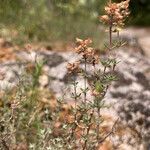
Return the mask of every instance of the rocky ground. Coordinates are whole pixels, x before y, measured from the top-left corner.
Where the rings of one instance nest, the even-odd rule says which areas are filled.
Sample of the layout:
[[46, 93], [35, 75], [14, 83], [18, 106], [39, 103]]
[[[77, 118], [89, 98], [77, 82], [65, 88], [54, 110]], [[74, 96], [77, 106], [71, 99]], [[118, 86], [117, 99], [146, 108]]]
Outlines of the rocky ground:
[[[107, 113], [109, 113], [115, 117], [119, 116], [124, 124], [126, 124], [136, 131], [138, 135], [142, 140], [142, 144], [146, 145], [147, 149], [150, 148], [150, 61], [149, 57], [150, 52], [149, 39], [150, 37], [148, 33], [146, 36], [132, 34], [132, 38], [129, 33], [131, 33], [130, 28], [127, 32], [122, 34], [122, 38], [126, 39], [128, 42], [128, 46], [127, 46], [115, 51], [117, 51], [117, 58], [120, 62], [117, 67], [116, 72], [119, 78], [110, 88], [107, 94], [105, 99], [107, 104], [112, 106]], [[36, 51], [28, 52], [23, 50], [21, 51], [16, 51], [14, 55], [15, 59], [10, 60], [8, 59], [0, 63], [0, 90], [4, 90], [9, 89], [15, 86], [18, 81], [18, 76], [21, 75], [24, 69], [25, 65], [29, 63], [34, 62], [36, 56], [38, 60], [46, 60], [46, 63], [43, 67], [42, 75], [40, 77], [39, 81], [41, 88], [47, 87], [55, 93], [58, 98], [69, 89], [69, 79], [66, 68], [67, 62], [72, 62], [78, 58], [75, 53], [71, 51], [69, 52], [43, 51]], [[78, 86], [82, 87], [83, 83], [82, 78], [78, 78], [80, 85]], [[131, 149], [134, 150], [142, 150], [142, 148], [133, 146]], [[88, 72], [90, 72], [91, 66], [88, 66]], [[69, 99], [69, 95], [66, 94], [66, 99], [70, 100]], [[147, 44], [142, 44], [145, 42]], [[130, 143], [129, 141], [126, 143]], [[135, 142], [131, 143], [131, 145]]]

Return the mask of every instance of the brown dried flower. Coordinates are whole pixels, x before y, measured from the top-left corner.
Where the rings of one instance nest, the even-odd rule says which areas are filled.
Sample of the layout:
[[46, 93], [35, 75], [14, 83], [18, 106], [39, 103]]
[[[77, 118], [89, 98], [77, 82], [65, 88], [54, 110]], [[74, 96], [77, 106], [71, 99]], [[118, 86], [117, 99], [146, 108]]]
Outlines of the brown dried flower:
[[77, 38], [76, 40], [78, 45], [75, 49], [77, 53], [81, 55], [83, 59], [87, 59], [85, 60], [90, 63], [91, 63], [94, 67], [96, 63], [97, 64], [99, 59], [98, 55], [95, 54], [95, 50], [91, 47], [88, 46], [92, 43], [92, 40], [91, 39], [87, 39], [85, 40], [79, 39]]
[[103, 22], [108, 23], [109, 21], [110, 20], [108, 15], [104, 15], [100, 17], [100, 20]]
[[76, 37], [76, 42], [78, 46], [75, 48], [76, 52], [79, 54], [84, 53], [89, 45], [92, 43], [92, 40], [88, 38], [89, 39], [84, 40], [77, 38]]
[[96, 97], [101, 95], [101, 93], [95, 90], [90, 91], [92, 92], [91, 95]]
[[125, 18], [128, 17], [129, 13], [128, 6], [129, 8], [129, 1], [131, 0], [127, 0], [119, 3], [108, 3], [108, 4], [105, 8], [105, 10], [106, 14], [100, 17], [100, 20], [105, 23], [110, 25], [119, 26], [123, 26], [124, 24]]
[[80, 68], [79, 67], [80, 63], [81, 62], [77, 61], [73, 63], [68, 63], [67, 66], [68, 73], [70, 74], [73, 73], [71, 74], [79, 73], [80, 72]]

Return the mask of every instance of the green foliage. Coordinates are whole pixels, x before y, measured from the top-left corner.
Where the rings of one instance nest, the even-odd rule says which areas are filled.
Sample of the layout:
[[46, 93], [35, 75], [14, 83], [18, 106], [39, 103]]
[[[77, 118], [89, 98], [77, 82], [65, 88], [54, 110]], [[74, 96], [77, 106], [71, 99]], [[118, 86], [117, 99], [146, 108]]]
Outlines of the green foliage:
[[[1, 27], [0, 34], [3, 36], [7, 35], [7, 37], [11, 38], [18, 43], [26, 42], [29, 40], [38, 41], [51, 40], [49, 41], [58, 40], [73, 40], [77, 37], [82, 37], [84, 38], [88, 36], [92, 38], [97, 37], [94, 39], [101, 37], [96, 31], [98, 27], [97, 21], [97, 17], [98, 17], [102, 6], [103, 6], [105, 1], [100, 1], [94, 0], [90, 1], [84, 0], [77, 0], [79, 1], [73, 0], [69, 1], [61, 0], [39, 0], [37, 3], [37, 0], [1, 0], [0, 11], [0, 29]], [[95, 32], [92, 31], [95, 30]]]
[[[0, 35], [5, 37], [9, 39], [13, 39], [17, 44], [21, 44], [25, 42], [34, 41], [56, 41], [54, 40], [61, 41], [73, 41], [77, 37], [85, 38], [90, 37], [95, 41], [95, 45], [99, 46], [100, 44], [98, 39], [102, 39], [102, 36], [97, 32], [99, 22], [97, 18], [104, 12], [102, 8], [108, 0], [72, 0], [68, 1], [64, 0], [39, 0], [37, 3], [37, 0], [0, 0]], [[128, 20], [130, 24], [145, 25], [149, 25], [150, 15], [149, 16], [150, 6], [150, 0], [131, 0], [130, 7], [132, 19]], [[114, 0], [117, 1], [121, 0]]]
[[100, 81], [96, 81], [95, 86], [96, 93], [97, 92], [101, 93], [104, 89], [104, 88], [101, 82]]
[[150, 12], [149, 14], [150, 10], [150, 1], [148, 0], [135, 0], [133, 1], [131, 0], [130, 5], [131, 13], [131, 17], [133, 18], [130, 18], [134, 20], [130, 22], [137, 25], [148, 25], [146, 26], [150, 25]]
[[35, 68], [32, 74], [33, 83], [32, 87], [33, 85], [33, 90], [38, 84], [39, 78], [42, 72], [43, 64], [44, 66], [44, 61], [43, 60], [35, 63]]

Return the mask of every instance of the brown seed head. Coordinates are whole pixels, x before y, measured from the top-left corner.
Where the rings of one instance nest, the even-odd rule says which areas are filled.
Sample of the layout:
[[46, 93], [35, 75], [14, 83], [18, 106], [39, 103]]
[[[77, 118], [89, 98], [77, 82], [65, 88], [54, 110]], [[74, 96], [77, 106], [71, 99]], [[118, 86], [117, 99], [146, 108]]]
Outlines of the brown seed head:
[[107, 3], [109, 4], [105, 7], [105, 11], [106, 15], [101, 16], [100, 19], [100, 20], [106, 24], [117, 26], [123, 26], [124, 24], [125, 18], [128, 17], [129, 13], [128, 6], [129, 8], [129, 1], [131, 0], [127, 0], [119, 3]]
[[80, 68], [79, 67], [80, 63], [81, 62], [77, 61], [73, 63], [68, 63], [67, 66], [68, 73], [70, 74], [73, 73], [71, 74], [79, 73], [80, 72]]

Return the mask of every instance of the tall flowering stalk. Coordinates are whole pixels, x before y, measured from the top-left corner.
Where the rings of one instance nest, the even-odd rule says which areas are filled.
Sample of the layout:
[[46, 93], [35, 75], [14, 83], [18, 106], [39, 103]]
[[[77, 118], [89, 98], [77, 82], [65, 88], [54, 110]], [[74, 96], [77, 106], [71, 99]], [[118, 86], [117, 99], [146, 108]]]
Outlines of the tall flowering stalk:
[[[118, 120], [118, 118], [112, 127], [110, 132], [104, 134], [101, 130], [102, 118], [101, 110], [105, 104], [104, 99], [108, 89], [111, 83], [117, 79], [114, 71], [118, 62], [117, 62], [115, 58], [109, 58], [105, 57], [105, 59], [101, 58], [96, 54], [95, 49], [91, 47], [92, 40], [90, 39], [83, 40], [76, 38], [77, 47], [75, 49], [76, 53], [81, 56], [81, 59], [77, 62], [71, 64], [69, 63], [67, 67], [68, 69], [68, 73], [74, 76], [82, 75], [84, 80], [84, 87], [81, 91], [81, 93], [77, 94], [76, 89], [78, 85], [74, 77], [74, 91], [75, 111], [75, 115], [74, 120], [70, 126], [71, 130], [71, 138], [76, 140], [75, 141], [76, 144], [71, 148], [83, 149], [82, 150], [94, 149], [98, 149], [100, 146], [114, 131], [115, 126]], [[109, 27], [109, 44], [105, 46], [110, 51], [115, 48], [124, 45], [119, 42], [114, 44], [112, 37], [113, 32], [117, 32], [118, 40], [119, 38], [119, 34], [120, 28], [124, 27], [124, 22], [126, 18], [129, 14], [128, 5], [129, 7], [129, 0], [124, 1], [119, 3], [112, 3], [110, 0], [105, 9], [106, 14], [100, 17], [100, 20]], [[87, 74], [87, 64], [93, 65], [94, 70], [91, 75]], [[87, 94], [90, 90], [93, 99], [88, 101]], [[103, 65], [103, 69], [96, 69], [96, 65], [98, 66], [99, 62]], [[80, 69], [80, 63], [84, 63], [83, 69]], [[76, 132], [80, 132], [80, 137], [78, 134], [78, 139]], [[81, 97], [80, 97], [83, 93], [83, 101]], [[80, 143], [81, 146], [76, 146]], [[78, 101], [76, 100], [78, 96]], [[69, 142], [70, 144], [70, 139]]]
[[[55, 101], [53, 95], [48, 92], [39, 90], [38, 85], [39, 76], [41, 75], [42, 67], [44, 62], [35, 62], [33, 69], [31, 72], [32, 77], [26, 74], [28, 79], [19, 80], [19, 85], [16, 87], [17, 93], [11, 90], [9, 95], [6, 93], [3, 100], [3, 107], [0, 108], [2, 118], [0, 120], [0, 149], [29, 149], [44, 150], [48, 149], [73, 150], [98, 150], [106, 139], [113, 134], [118, 120], [118, 118], [114, 123], [109, 131], [103, 130], [103, 121], [102, 110], [105, 105], [104, 99], [111, 83], [117, 79], [115, 73], [116, 66], [118, 62], [113, 56], [107, 55], [115, 48], [123, 45], [119, 38], [119, 30], [124, 26], [124, 22], [129, 13], [128, 8], [129, 4], [129, 0], [118, 3], [114, 3], [110, 0], [105, 9], [105, 15], [101, 16], [100, 19], [103, 23], [107, 25], [109, 30], [109, 41], [108, 45], [105, 45], [109, 53], [102, 57], [98, 55], [93, 47], [91, 47], [92, 41], [91, 39], [76, 39], [76, 44], [75, 52], [80, 56], [79, 60], [73, 63], [68, 63], [67, 67], [68, 73], [72, 78], [73, 91], [72, 91], [71, 95], [74, 101], [74, 105], [68, 106], [66, 101], [61, 100]], [[77, 76], [82, 76], [84, 83], [84, 87], [79, 91], [77, 90], [78, 86]], [[113, 42], [112, 35], [116, 31], [118, 38], [117, 44]], [[27, 142], [26, 148], [19, 148], [23, 141]], [[88, 74], [88, 69], [89, 65], [93, 70]], [[89, 98], [87, 94], [91, 93], [91, 98]], [[33, 77], [33, 82], [30, 83], [31, 79]], [[49, 99], [54, 100], [54, 101], [49, 101]], [[98, 67], [102, 64], [101, 68]], [[12, 147], [14, 144], [15, 148]]]
[[100, 17], [100, 20], [105, 24], [109, 26], [109, 38], [110, 50], [112, 47], [112, 32], [115, 31], [116, 31], [118, 35], [119, 33], [119, 28], [122, 28], [124, 26], [124, 22], [125, 20], [128, 16], [130, 14], [129, 11], [128, 6], [129, 8], [129, 1], [131, 0], [127, 0], [119, 3], [112, 3], [111, 0], [110, 1], [105, 8], [105, 12], [106, 14]]

